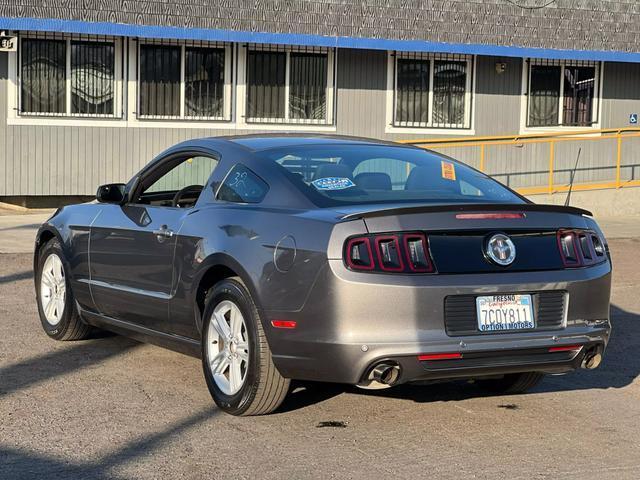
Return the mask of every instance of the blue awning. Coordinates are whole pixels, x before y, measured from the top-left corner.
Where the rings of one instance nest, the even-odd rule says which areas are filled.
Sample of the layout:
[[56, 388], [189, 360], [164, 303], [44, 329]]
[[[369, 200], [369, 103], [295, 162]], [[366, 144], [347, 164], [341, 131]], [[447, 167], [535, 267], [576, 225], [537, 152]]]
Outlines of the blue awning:
[[288, 45], [407, 51], [481, 55], [509, 57], [623, 62], [640, 63], [640, 52], [599, 51], [591, 50], [564, 50], [477, 44], [458, 44], [412, 40], [402, 40], [344, 37], [331, 37], [318, 35], [240, 31], [124, 24], [100, 22], [87, 22], [74, 20], [0, 17], [0, 29], [6, 30], [56, 32], [95, 35], [122, 36], [161, 39], [177, 39]]

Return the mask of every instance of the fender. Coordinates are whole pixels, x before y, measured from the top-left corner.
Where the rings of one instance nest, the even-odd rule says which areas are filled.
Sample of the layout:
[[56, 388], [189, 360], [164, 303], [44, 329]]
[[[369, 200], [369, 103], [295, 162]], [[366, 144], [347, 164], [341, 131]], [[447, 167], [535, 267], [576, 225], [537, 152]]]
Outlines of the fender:
[[263, 321], [263, 328], [267, 328], [264, 324], [264, 311], [260, 302], [255, 285], [248, 273], [241, 264], [232, 257], [226, 253], [221, 252], [217, 252], [208, 256], [200, 265], [194, 276], [194, 281], [189, 293], [189, 300], [194, 307], [194, 314], [197, 330], [202, 333], [202, 322], [197, 305], [197, 294], [198, 288], [205, 274], [213, 267], [222, 266], [229, 268], [237, 274], [245, 285], [249, 292]]

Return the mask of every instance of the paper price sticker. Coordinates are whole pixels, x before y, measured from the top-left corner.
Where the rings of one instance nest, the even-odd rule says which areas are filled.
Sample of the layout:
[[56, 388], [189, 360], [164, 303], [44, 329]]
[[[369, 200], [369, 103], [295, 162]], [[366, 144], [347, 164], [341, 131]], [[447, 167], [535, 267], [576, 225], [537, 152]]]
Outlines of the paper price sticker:
[[449, 180], [455, 181], [456, 179], [455, 168], [454, 164], [449, 162], [441, 161], [441, 170], [442, 178]]

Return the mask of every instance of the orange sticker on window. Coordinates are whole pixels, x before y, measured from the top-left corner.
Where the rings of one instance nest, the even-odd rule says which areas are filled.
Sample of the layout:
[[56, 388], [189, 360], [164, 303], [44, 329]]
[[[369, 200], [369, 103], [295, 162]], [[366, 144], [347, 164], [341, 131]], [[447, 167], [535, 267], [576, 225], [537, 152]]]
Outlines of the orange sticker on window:
[[454, 181], [456, 180], [455, 168], [454, 164], [449, 162], [441, 161], [441, 164], [442, 178]]

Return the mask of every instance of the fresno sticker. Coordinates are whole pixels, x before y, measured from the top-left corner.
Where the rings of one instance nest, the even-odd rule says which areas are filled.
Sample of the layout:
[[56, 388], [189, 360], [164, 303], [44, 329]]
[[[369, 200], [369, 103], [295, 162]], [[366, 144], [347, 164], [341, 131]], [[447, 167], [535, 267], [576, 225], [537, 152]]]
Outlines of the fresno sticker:
[[449, 180], [455, 181], [456, 179], [455, 168], [454, 164], [449, 162], [441, 161], [441, 172], [442, 178]]
[[326, 177], [317, 179], [311, 182], [314, 187], [319, 190], [341, 190], [350, 188], [355, 186], [355, 183], [351, 179], [344, 177]]

